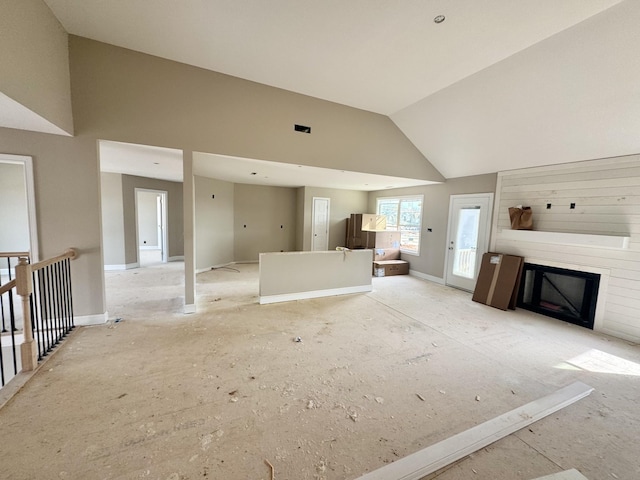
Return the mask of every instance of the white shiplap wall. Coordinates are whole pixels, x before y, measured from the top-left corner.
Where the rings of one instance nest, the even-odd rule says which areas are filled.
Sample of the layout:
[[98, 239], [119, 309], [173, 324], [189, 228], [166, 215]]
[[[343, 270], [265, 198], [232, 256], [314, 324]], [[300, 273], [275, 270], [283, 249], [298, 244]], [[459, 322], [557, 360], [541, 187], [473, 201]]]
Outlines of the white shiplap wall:
[[[492, 233], [492, 251], [524, 256], [526, 261], [601, 273], [601, 284], [595, 328], [609, 334], [640, 343], [640, 155], [635, 155], [513, 171], [499, 172]], [[565, 243], [542, 243], [528, 239], [503, 238], [502, 230], [510, 230], [508, 208], [517, 205], [531, 206], [533, 211], [534, 230], [629, 237], [628, 248], [609, 248], [573, 245]], [[548, 202], [552, 204], [551, 210], [546, 208]], [[570, 209], [570, 203], [575, 203], [575, 209]]]

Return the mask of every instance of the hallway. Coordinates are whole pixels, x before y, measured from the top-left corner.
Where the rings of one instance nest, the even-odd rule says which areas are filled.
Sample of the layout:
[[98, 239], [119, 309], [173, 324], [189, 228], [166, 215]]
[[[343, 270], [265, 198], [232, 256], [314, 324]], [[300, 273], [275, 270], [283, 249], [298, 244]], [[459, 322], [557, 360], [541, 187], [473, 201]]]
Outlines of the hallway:
[[198, 314], [182, 315], [183, 264], [170, 264], [106, 274], [111, 319], [107, 325], [79, 328], [10, 403], [0, 411], [0, 435], [3, 440], [3, 475], [13, 479], [270, 479], [266, 459], [274, 466], [276, 480], [327, 479], [354, 479], [374, 469], [579, 380], [596, 388], [590, 396], [460, 461], [431, 477], [441, 480], [525, 480], [575, 467], [591, 480], [613, 478], [633, 480], [640, 476], [636, 444], [640, 421], [640, 349], [626, 342], [521, 310], [505, 312], [472, 302], [467, 293], [408, 276], [373, 278], [373, 293], [259, 306], [258, 302], [258, 264], [239, 264], [197, 275]]

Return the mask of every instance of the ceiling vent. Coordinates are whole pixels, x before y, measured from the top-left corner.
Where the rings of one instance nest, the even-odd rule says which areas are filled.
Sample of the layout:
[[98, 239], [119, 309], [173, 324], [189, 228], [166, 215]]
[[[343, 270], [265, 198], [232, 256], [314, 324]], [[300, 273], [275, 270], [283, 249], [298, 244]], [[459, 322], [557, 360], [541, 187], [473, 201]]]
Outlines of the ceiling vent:
[[311, 132], [311, 127], [302, 125], [295, 124], [294, 126], [294, 130], [297, 132], [307, 133], [310, 134]]

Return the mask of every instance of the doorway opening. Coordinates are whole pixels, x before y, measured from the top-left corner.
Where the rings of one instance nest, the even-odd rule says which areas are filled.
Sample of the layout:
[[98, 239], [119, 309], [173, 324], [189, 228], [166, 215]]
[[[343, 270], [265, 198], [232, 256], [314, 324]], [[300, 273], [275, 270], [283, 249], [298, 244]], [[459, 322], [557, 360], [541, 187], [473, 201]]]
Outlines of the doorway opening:
[[140, 267], [149, 266], [167, 262], [167, 214], [166, 210], [168, 191], [135, 188], [136, 235], [136, 244], [138, 248], [138, 262]]
[[39, 256], [34, 186], [33, 161], [30, 156], [0, 154], [0, 252], [29, 252], [31, 262], [39, 262]]

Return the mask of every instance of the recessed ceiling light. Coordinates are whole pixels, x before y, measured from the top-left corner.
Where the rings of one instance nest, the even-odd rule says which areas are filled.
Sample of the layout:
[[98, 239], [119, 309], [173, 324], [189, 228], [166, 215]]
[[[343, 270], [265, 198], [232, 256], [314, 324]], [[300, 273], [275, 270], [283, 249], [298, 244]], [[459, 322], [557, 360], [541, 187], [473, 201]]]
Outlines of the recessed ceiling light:
[[257, 172], [252, 172], [249, 174], [253, 176], [257, 175]]
[[434, 17], [434, 22], [437, 24], [439, 24], [445, 21], [445, 16], [443, 15], [436, 15], [438, 16]]
[[154, 165], [159, 165], [159, 162], [154, 162], [153, 161]]

